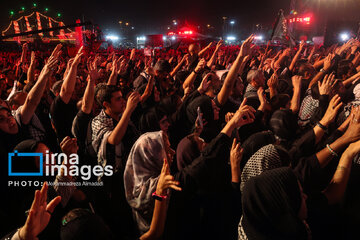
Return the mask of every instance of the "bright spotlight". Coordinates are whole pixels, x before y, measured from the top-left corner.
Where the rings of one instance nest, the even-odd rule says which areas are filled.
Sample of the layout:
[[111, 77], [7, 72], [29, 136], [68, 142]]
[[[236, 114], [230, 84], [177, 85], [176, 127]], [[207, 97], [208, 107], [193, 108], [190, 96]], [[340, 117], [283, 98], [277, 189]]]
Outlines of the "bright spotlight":
[[231, 25], [234, 25], [235, 23], [234, 19], [233, 21], [232, 19], [230, 22]]
[[236, 39], [236, 37], [234, 36], [229, 36], [225, 39], [227, 39], [227, 41], [235, 41]]
[[263, 40], [263, 36], [262, 35], [258, 35], [257, 37], [256, 35], [254, 39], [257, 40], [261, 40], [259, 41]]
[[168, 39], [164, 36], [163, 35], [163, 40], [166, 41]]
[[115, 35], [108, 35], [104, 37], [108, 40], [114, 41], [118, 41], [119, 39], [119, 37]]
[[350, 39], [350, 37], [348, 33], [342, 33], [340, 34], [340, 38], [342, 41], [346, 41]]
[[172, 40], [176, 40], [176, 37], [174, 36], [171, 37]]

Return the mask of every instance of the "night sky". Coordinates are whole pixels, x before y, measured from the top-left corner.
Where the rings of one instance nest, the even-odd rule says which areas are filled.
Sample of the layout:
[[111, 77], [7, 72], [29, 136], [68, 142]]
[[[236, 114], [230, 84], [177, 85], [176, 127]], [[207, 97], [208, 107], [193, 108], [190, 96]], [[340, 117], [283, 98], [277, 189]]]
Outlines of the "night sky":
[[[235, 26], [239, 28], [259, 23], [267, 25], [272, 24], [280, 8], [284, 9], [286, 14], [289, 14], [290, 0], [248, 0], [250, 1], [239, 0], [235, 1], [231, 0], [214, 1], [210, 0], [180, 0], [174, 1], [132, 0], [128, 1], [120, 0], [99, 0], [95, 1], [87, 0], [79, 0], [17, 1], [1, 0], [0, 17], [0, 27], [2, 31], [10, 23], [9, 12], [11, 10], [17, 12], [21, 6], [25, 6], [28, 12], [34, 2], [38, 4], [38, 9], [42, 10], [47, 6], [49, 9], [48, 15], [54, 17], [59, 11], [62, 15], [62, 20], [67, 24], [73, 23], [77, 17], [78, 18], [89, 20], [100, 25], [102, 29], [116, 32], [119, 28], [118, 20], [128, 21], [135, 27], [135, 31], [140, 34], [145, 31], [148, 31], [156, 26], [161, 26], [170, 25], [172, 19], [178, 19], [194, 25], [203, 25], [210, 24], [213, 26], [220, 26], [222, 21], [221, 17], [226, 16], [237, 21]], [[304, 8], [315, 9], [324, 11], [326, 9], [331, 17], [342, 18], [347, 18], [347, 20], [360, 21], [360, 0], [298, 0]], [[333, 14], [334, 10], [338, 15]]]

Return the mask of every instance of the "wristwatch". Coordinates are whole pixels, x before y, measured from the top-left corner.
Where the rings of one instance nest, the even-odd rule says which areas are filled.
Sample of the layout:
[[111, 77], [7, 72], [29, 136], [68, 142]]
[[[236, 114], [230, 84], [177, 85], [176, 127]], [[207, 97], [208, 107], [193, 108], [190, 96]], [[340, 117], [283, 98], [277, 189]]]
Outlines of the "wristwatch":
[[326, 74], [326, 71], [322, 68], [321, 70], [320, 68], [320, 72], [322, 72]]

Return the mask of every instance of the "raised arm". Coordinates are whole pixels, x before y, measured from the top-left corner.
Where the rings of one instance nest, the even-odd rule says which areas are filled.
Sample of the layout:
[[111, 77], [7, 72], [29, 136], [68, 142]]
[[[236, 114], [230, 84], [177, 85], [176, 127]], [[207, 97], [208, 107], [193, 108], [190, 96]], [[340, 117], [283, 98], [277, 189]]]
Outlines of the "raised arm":
[[302, 77], [297, 75], [296, 75], [292, 77], [293, 90], [293, 94], [290, 105], [290, 109], [291, 109], [293, 113], [297, 113], [299, 111], [300, 105], [300, 99], [301, 87], [301, 83]]
[[61, 44], [58, 44], [49, 58], [47, 62], [41, 72], [38, 80], [36, 83], [32, 88], [27, 96], [24, 104], [21, 110], [20, 114], [22, 123], [26, 125], [27, 124], [28, 124], [33, 116], [36, 109], [43, 95], [47, 82], [47, 81], [52, 73], [55, 69], [58, 61], [59, 55], [61, 54], [60, 50], [62, 46]]
[[305, 41], [302, 40], [299, 46], [299, 49], [295, 55], [290, 65], [289, 69], [292, 73], [295, 67], [295, 65], [298, 60], [305, 45]]
[[154, 87], [155, 77], [152, 75], [151, 74], [145, 90], [143, 94], [142, 94], [140, 98], [140, 102], [143, 103], [150, 97]]
[[97, 69], [96, 62], [96, 58], [93, 62], [89, 62], [87, 65], [88, 70], [89, 74], [87, 80], [88, 81], [87, 86], [85, 90], [84, 97], [82, 101], [82, 105], [81, 109], [83, 113], [89, 114], [91, 113], [93, 105], [95, 92], [95, 85], [96, 81], [99, 77], [99, 73]]
[[277, 95], [278, 78], [278, 77], [275, 72], [274, 73], [270, 78], [267, 83], [268, 87], [269, 87], [270, 95], [270, 99], [276, 95]]
[[221, 132], [229, 137], [231, 137], [233, 130], [237, 129], [244, 125], [254, 122], [255, 118], [255, 114], [256, 110], [250, 106], [246, 105], [246, 103], [247, 99], [245, 97], [239, 108], [234, 115], [227, 123]]
[[315, 84], [323, 78], [327, 72], [329, 72], [334, 63], [334, 60], [333, 62], [335, 55], [333, 54], [329, 54], [324, 60], [323, 67], [311, 81], [309, 84], [308, 89], [309, 89]]
[[342, 155], [339, 162], [336, 170], [330, 183], [327, 188], [323, 192], [327, 198], [330, 205], [335, 204], [340, 202], [344, 195], [351, 171], [352, 162], [355, 157], [360, 151], [360, 140], [349, 145], [348, 147]]
[[316, 154], [317, 160], [318, 158], [319, 163], [322, 168], [326, 166], [336, 154], [340, 152], [350, 144], [360, 139], [360, 112], [359, 107], [353, 109], [351, 116], [350, 114], [351, 119], [348, 127], [345, 133], [340, 137], [332, 143], [327, 145], [326, 147]]
[[330, 124], [334, 121], [340, 108], [343, 104], [342, 105], [341, 99], [339, 95], [335, 95], [330, 101], [330, 102], [326, 111], [323, 117], [322, 118], [313, 129], [315, 136], [315, 144], [319, 143], [325, 132], [328, 128]]
[[246, 39], [242, 45], [239, 53], [236, 59], [230, 69], [226, 77], [223, 85], [217, 97], [218, 101], [220, 105], [224, 105], [229, 97], [232, 90], [238, 73], [244, 57], [248, 55], [250, 55], [249, 54], [251, 50], [251, 45], [254, 38], [253, 34], [247, 39]]
[[204, 53], [212, 46], [213, 42], [210, 43], [198, 53], [199, 58], [200, 57], [203, 57]]
[[108, 138], [108, 143], [112, 145], [116, 145], [120, 143], [122, 139], [125, 134], [132, 113], [135, 109], [140, 100], [140, 96], [138, 92], [133, 92], [129, 97], [127, 101], [127, 104], [124, 112], [122, 115], [120, 120]]
[[120, 58], [116, 58], [114, 54], [114, 56], [112, 62], [112, 71], [107, 83], [107, 85], [116, 85], [116, 81], [117, 79], [118, 73], [120, 66], [119, 66], [124, 57], [122, 55]]
[[183, 89], [185, 89], [192, 86], [196, 78], [197, 74], [200, 74], [201, 70], [203, 70], [205, 66], [205, 59], [201, 59], [198, 63], [194, 71], [190, 73], [190, 74], [186, 79], [183, 84]]
[[189, 56], [188, 54], [185, 54], [181, 60], [173, 70], [171, 71], [170, 76], [173, 77], [174, 77], [176, 73], [180, 70], [181, 66], [186, 62], [186, 58], [190, 57]]
[[27, 73], [27, 79], [30, 84], [32, 82], [35, 81], [35, 53], [33, 50], [31, 53], [31, 60]]
[[215, 50], [210, 59], [207, 63], [207, 65], [210, 69], [213, 64], [214, 64], [217, 57], [217, 55], [220, 49], [223, 44], [223, 40], [220, 40], [217, 44]]
[[163, 165], [159, 179], [157, 185], [155, 194], [163, 200], [157, 199], [155, 201], [155, 205], [154, 209], [151, 223], [150, 228], [147, 232], [140, 237], [140, 240], [153, 240], [160, 239], [164, 231], [165, 224], [166, 220], [167, 202], [165, 198], [167, 190], [171, 188], [177, 191], [181, 191], [182, 190], [179, 186], [180, 183], [178, 181], [174, 181], [174, 177], [170, 175], [170, 171], [168, 163], [166, 159], [164, 159]]
[[80, 47], [74, 59], [67, 75], [65, 78], [61, 88], [60, 95], [61, 98], [64, 103], [68, 104], [71, 98], [75, 87], [76, 81], [77, 72], [77, 68], [79, 64], [81, 59], [83, 47]]

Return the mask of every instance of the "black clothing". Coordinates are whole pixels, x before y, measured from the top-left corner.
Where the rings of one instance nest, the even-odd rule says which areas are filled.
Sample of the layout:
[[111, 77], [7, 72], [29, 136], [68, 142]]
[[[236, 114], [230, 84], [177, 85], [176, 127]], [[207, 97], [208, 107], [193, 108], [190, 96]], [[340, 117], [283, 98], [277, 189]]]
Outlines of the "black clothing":
[[76, 106], [76, 102], [70, 101], [67, 105], [61, 98], [59, 94], [54, 100], [51, 106], [50, 110], [51, 120], [55, 127], [57, 136], [60, 143], [66, 136], [68, 136], [72, 137], [73, 136], [71, 132], [72, 124], [75, 117], [78, 112], [78, 110]]

